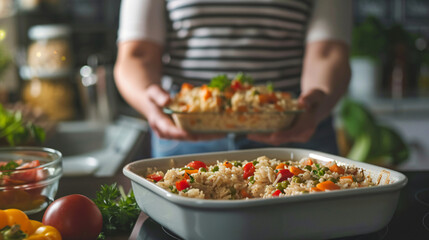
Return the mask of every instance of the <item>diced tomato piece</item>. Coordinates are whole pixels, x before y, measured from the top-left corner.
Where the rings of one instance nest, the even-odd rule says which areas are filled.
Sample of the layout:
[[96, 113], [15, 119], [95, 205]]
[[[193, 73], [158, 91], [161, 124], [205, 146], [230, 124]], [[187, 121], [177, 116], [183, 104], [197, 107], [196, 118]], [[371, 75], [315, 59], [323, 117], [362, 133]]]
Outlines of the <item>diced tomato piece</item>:
[[147, 178], [154, 181], [155, 183], [163, 179], [164, 178], [160, 175], [153, 173], [155, 174], [151, 174], [145, 177]]
[[237, 80], [233, 80], [231, 84], [231, 88], [235, 91], [237, 91], [243, 89], [243, 85], [238, 81]]
[[272, 195], [273, 196], [278, 197], [280, 195], [281, 191], [277, 189]]
[[37, 181], [38, 171], [42, 169], [37, 169], [37, 167], [41, 165], [39, 160], [34, 160], [32, 161], [24, 164], [16, 168], [16, 169], [20, 171], [17, 171], [10, 176], [10, 179], [21, 181], [26, 183], [33, 182]]
[[287, 180], [287, 179], [292, 177], [295, 175], [292, 173], [287, 169], [282, 169], [277, 173], [277, 177], [280, 173], [281, 175], [281, 177], [278, 182], [281, 182]]
[[255, 169], [255, 168], [252, 162], [248, 162], [250, 163], [245, 164], [243, 168], [243, 179], [247, 179], [249, 177], [254, 175]]
[[207, 169], [207, 167], [205, 163], [200, 161], [193, 161], [186, 165], [188, 167], [192, 167], [194, 169], [198, 170], [202, 167]]
[[189, 182], [188, 184], [187, 180], [184, 179], [180, 181], [177, 181], [175, 184], [178, 191], [180, 191], [190, 187]]

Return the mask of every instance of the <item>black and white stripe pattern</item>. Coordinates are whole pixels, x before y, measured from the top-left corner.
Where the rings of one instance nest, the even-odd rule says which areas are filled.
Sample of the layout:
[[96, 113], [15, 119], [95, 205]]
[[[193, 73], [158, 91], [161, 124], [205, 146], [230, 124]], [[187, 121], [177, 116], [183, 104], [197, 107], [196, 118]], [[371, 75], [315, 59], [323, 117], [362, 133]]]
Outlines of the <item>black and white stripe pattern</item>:
[[165, 63], [164, 72], [178, 83], [186, 81], [198, 84], [207, 83], [215, 75], [225, 73], [232, 76], [240, 71], [251, 74], [257, 83], [271, 82], [277, 87], [294, 89], [298, 87], [302, 69], [306, 26], [310, 16], [312, 5], [310, 0], [166, 0], [167, 19], [168, 27], [166, 48], [169, 55]]

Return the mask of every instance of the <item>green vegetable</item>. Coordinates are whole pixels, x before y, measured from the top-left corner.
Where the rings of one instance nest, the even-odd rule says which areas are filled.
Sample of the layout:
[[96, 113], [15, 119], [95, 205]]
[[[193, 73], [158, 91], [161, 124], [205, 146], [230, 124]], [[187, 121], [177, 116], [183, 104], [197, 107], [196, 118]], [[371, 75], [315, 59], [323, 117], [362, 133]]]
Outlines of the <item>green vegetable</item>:
[[237, 167], [242, 166], [242, 163], [238, 161], [234, 161], [233, 164], [236, 168]]
[[234, 78], [234, 79], [239, 81], [241, 83], [247, 83], [252, 85], [254, 81], [252, 77], [249, 75], [247, 75], [241, 72], [239, 72]]
[[259, 162], [255, 160], [252, 162], [255, 167]]
[[96, 193], [96, 197], [93, 201], [101, 211], [103, 219], [103, 230], [104, 234], [108, 236], [120, 232], [125, 232], [129, 233], [133, 228], [136, 221], [141, 211], [136, 202], [133, 191], [131, 191], [127, 194], [124, 193], [122, 186], [119, 186], [115, 183], [111, 185], [102, 185], [100, 190]]
[[190, 179], [190, 183], [194, 183], [195, 181], [194, 177], [189, 174], [188, 175]]
[[283, 192], [284, 194], [284, 191], [283, 190], [287, 188], [289, 184], [289, 182], [287, 181], [282, 181], [284, 182], [277, 183], [276, 188], [277, 189]]
[[172, 193], [176, 193], [177, 195], [178, 191], [175, 187], [174, 187], [170, 185], [169, 188], [170, 189]]
[[338, 181], [338, 179], [331, 177], [333, 178], [329, 178], [329, 180], [335, 183], [339, 182]]
[[201, 172], [207, 172], [207, 169], [203, 167], [202, 167], [198, 170]]
[[11, 146], [23, 144], [33, 139], [41, 144], [45, 139], [45, 133], [42, 128], [37, 126], [30, 122], [24, 122], [21, 111], [12, 112], [7, 110], [0, 104], [0, 142], [5, 141]]
[[267, 86], [267, 88], [269, 92], [273, 92], [274, 90], [274, 85], [270, 82], [268, 82], [266, 88]]
[[12, 226], [5, 226], [4, 228], [0, 229], [0, 239], [9, 240], [16, 240], [25, 239], [29, 236], [27, 234], [23, 232], [20, 228], [20, 225], [14, 225]]
[[292, 178], [292, 182], [298, 183], [302, 183], [303, 182], [301, 178], [297, 176], [293, 176]]
[[256, 183], [255, 182], [254, 176], [250, 176], [252, 177], [249, 177], [249, 182], [252, 184]]
[[214, 166], [214, 169], [213, 167], [212, 172], [216, 172], [219, 171], [219, 167], [218, 166]]
[[9, 175], [13, 172], [10, 171], [17, 169], [16, 168], [20, 165], [14, 161], [9, 161], [6, 165], [0, 166], [0, 171], [5, 171], [1, 173], [0, 177], [1, 179], [2, 175]]
[[348, 99], [344, 99], [341, 104], [340, 109], [340, 119], [343, 123], [343, 127], [349, 140], [353, 144], [347, 155], [348, 158], [358, 161], [363, 161], [383, 165], [397, 165], [407, 160], [409, 156], [409, 147], [402, 138], [392, 127], [381, 125], [377, 122], [368, 109], [363, 105]]
[[210, 83], [209, 86], [210, 87], [218, 88], [221, 91], [223, 91], [231, 85], [231, 81], [232, 80], [228, 79], [227, 75], [223, 74], [224, 75], [218, 75], [212, 78]]

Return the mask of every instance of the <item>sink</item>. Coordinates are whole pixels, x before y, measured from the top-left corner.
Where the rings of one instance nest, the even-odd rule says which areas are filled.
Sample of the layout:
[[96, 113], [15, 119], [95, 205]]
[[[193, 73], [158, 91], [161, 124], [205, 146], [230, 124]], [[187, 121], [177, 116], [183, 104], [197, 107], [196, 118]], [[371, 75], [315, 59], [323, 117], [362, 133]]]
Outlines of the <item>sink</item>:
[[63, 154], [64, 176], [70, 176], [93, 175], [101, 177], [113, 176], [124, 161], [129, 160], [130, 155], [140, 146], [142, 146], [142, 141], [144, 136], [148, 130], [148, 126], [145, 121], [131, 117], [121, 116], [116, 120], [108, 124], [104, 124], [95, 122], [83, 121], [62, 122], [58, 125], [56, 133], [45, 142], [44, 146], [59, 150]]

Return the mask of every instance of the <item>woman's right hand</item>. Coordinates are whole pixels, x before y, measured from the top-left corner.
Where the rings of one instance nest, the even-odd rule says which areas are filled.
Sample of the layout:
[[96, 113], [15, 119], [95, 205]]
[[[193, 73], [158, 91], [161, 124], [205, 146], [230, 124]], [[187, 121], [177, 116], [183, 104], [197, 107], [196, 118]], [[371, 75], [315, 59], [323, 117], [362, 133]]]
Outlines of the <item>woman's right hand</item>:
[[193, 134], [186, 131], [176, 126], [172, 120], [168, 115], [164, 113], [162, 109], [168, 105], [171, 100], [170, 95], [157, 84], [150, 84], [146, 89], [144, 93], [143, 104], [144, 113], [152, 130], [161, 138], [168, 139], [186, 140], [193, 141], [204, 140], [208, 140], [220, 138], [226, 136], [223, 134]]

